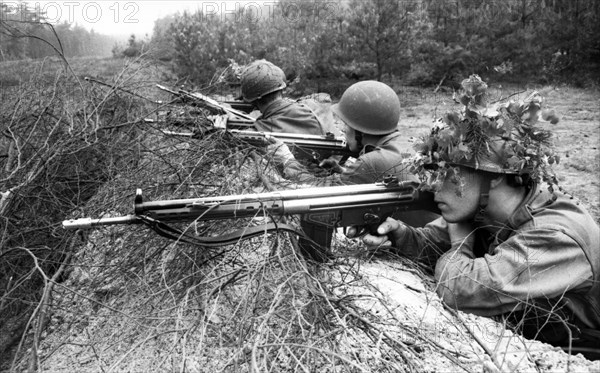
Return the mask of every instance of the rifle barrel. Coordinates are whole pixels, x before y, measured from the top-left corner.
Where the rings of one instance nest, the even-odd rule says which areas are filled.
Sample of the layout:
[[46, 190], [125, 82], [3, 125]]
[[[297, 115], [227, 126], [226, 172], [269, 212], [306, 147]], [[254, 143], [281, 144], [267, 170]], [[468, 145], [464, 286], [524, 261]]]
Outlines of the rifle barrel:
[[[344, 138], [340, 137], [312, 135], [295, 134], [271, 132], [261, 132], [255, 131], [230, 129], [229, 132], [237, 137], [254, 145], [265, 146], [269, 144], [269, 138], [274, 138], [279, 140], [291, 147], [307, 148], [313, 150], [321, 150], [332, 154], [341, 155], [345, 155], [357, 157], [359, 153], [350, 151]], [[191, 132], [178, 132], [166, 130], [161, 130], [164, 134], [169, 135], [189, 137], [194, 137], [195, 134]]]
[[66, 220], [62, 222], [63, 228], [72, 230], [77, 229], [87, 229], [91, 228], [95, 226], [103, 225], [124, 224], [130, 224], [141, 223], [140, 219], [135, 215], [127, 215], [125, 216], [116, 217], [95, 219], [89, 218], [85, 218]]
[[206, 197], [186, 199], [178, 199], [159, 201], [140, 202], [135, 204], [135, 214], [142, 214], [146, 211], [186, 207], [194, 207], [200, 209], [203, 207], [227, 204], [237, 204], [247, 202], [258, 202], [265, 203], [271, 201], [305, 200], [309, 199], [341, 197], [372, 194], [380, 194], [389, 192], [400, 193], [411, 196], [417, 193], [418, 182], [403, 182], [392, 186], [381, 183], [348, 185], [340, 186], [306, 188], [259, 193]]

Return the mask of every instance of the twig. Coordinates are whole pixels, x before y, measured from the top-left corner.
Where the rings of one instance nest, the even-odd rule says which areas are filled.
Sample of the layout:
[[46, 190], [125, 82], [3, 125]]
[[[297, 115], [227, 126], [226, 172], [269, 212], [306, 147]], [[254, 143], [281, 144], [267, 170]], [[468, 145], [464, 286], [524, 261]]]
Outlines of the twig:
[[[72, 251], [69, 251], [66, 255], [59, 268], [52, 277], [46, 284], [40, 304], [39, 312], [37, 318], [37, 327], [34, 334], [33, 345], [31, 351], [31, 358], [29, 367], [29, 371], [33, 372], [38, 369], [38, 363], [39, 359], [37, 353], [41, 339], [41, 335], [47, 323], [48, 319], [47, 311], [49, 306], [51, 293], [52, 293], [54, 286], [70, 261], [72, 255]], [[41, 268], [38, 269], [42, 272]], [[44, 277], [46, 280], [45, 274]]]
[[519, 95], [527, 91], [525, 90], [517, 92], [516, 92], [506, 97], [502, 97], [490, 103], [492, 104], [506, 100], [507, 100], [512, 97], [516, 95]]
[[[255, 346], [258, 349], [272, 347], [287, 347], [291, 346], [299, 348], [313, 350], [322, 354], [330, 355], [358, 369], [362, 372], [370, 372], [368, 370], [341, 355], [329, 350], [324, 350], [323, 348], [312, 346], [298, 344], [292, 343], [268, 343]], [[261, 371], [257, 369], [256, 372]], [[257, 365], [254, 367], [257, 368]]]
[[172, 333], [177, 333], [185, 331], [185, 329], [177, 329], [173, 330], [169, 330], [154, 334], [148, 336], [143, 340], [137, 343], [133, 346], [124, 354], [118, 359], [114, 362], [108, 370], [109, 373], [115, 370], [118, 366], [128, 355], [151, 339], [156, 338], [162, 335]]
[[134, 96], [148, 101], [152, 103], [161, 105], [164, 103], [161, 101], [155, 101], [131, 91], [116, 85], [111, 85], [96, 79], [88, 77], [84, 77], [84, 80], [102, 85], [110, 88], [115, 91], [122, 91], [129, 94]]
[[477, 343], [481, 346], [484, 351], [490, 358], [492, 362], [498, 370], [498, 371], [502, 371], [501, 365], [498, 361], [496, 355], [490, 349], [484, 341], [476, 334], [471, 329], [464, 321], [464, 319], [459, 315], [457, 311], [453, 309], [443, 302], [442, 303], [446, 310], [457, 319], [459, 320], [464, 327]]
[[398, 351], [406, 363], [410, 366], [412, 370], [415, 370], [416, 368], [412, 361], [418, 360], [411, 356], [407, 355], [404, 351], [410, 351], [410, 347], [400, 340], [394, 338], [388, 333], [373, 325], [370, 321], [363, 317], [359, 315], [355, 312], [345, 305], [338, 302], [337, 306], [353, 317], [358, 320], [366, 326], [374, 330], [375, 330], [386, 338], [387, 344], [396, 344], [402, 348]]
[[444, 75], [440, 81], [437, 86], [434, 90], [433, 93], [437, 93], [437, 91], [438, 91], [445, 80], [447, 76], [447, 74], [444, 74]]

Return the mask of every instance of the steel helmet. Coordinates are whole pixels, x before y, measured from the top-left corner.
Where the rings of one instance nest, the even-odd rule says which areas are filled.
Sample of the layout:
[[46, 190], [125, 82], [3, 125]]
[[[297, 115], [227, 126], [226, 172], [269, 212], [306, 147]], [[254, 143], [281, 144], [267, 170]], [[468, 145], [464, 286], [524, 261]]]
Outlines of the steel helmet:
[[355, 130], [366, 134], [377, 135], [384, 135], [395, 131], [398, 125], [400, 114], [400, 102], [398, 96], [392, 88], [385, 84], [377, 81], [370, 80], [356, 83], [350, 86], [343, 94], [338, 104], [332, 106], [332, 110], [338, 116], [349, 126]]
[[[429, 172], [428, 184], [442, 183], [447, 169], [457, 165], [498, 174], [527, 174], [535, 181], [543, 180], [554, 184], [556, 180], [550, 166], [560, 160], [554, 153], [550, 139], [551, 132], [535, 125], [540, 118], [542, 98], [536, 91], [523, 100], [487, 104], [487, 85], [475, 74], [461, 83], [462, 89], [456, 99], [465, 106], [463, 110], [446, 113], [428, 135], [421, 138], [414, 144], [418, 154], [413, 158], [412, 171], [418, 174]], [[559, 120], [554, 116], [541, 115], [543, 119], [555, 123]]]
[[268, 94], [285, 88], [286, 86], [285, 80], [286, 80], [283, 70], [265, 59], [259, 60], [253, 62], [244, 69], [241, 75], [241, 86], [243, 99], [247, 102], [251, 102], [261, 98]]

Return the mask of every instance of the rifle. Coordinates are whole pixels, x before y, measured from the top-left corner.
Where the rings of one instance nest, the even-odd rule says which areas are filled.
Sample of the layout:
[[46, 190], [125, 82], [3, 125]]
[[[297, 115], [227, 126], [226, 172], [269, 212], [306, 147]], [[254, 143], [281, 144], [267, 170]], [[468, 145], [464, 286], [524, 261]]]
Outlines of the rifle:
[[[345, 157], [351, 157], [358, 158], [359, 152], [351, 151], [348, 147], [346, 141], [343, 137], [336, 137], [330, 133], [324, 136], [270, 132], [264, 132], [245, 130], [229, 129], [228, 132], [238, 138], [256, 146], [268, 146], [271, 138], [277, 139], [289, 146], [292, 151], [296, 148], [300, 148], [305, 152], [310, 153], [316, 159], [320, 159], [319, 154], [336, 155], [341, 155]], [[191, 132], [177, 132], [166, 130], [161, 130], [164, 134], [178, 136], [193, 137], [191, 138], [200, 137], [202, 134]]]
[[231, 101], [225, 100], [227, 101], [221, 101], [222, 105], [223, 104], [229, 105], [232, 108], [241, 111], [245, 113], [250, 113], [255, 110], [256, 110], [255, 106], [253, 104], [241, 101]]
[[[141, 189], [137, 189], [134, 204], [134, 214], [125, 216], [93, 219], [89, 218], [62, 221], [63, 229], [87, 229], [103, 225], [126, 224], [145, 224], [163, 236], [201, 246], [214, 247], [235, 243], [241, 239], [257, 236], [269, 231], [287, 231], [300, 235], [300, 248], [302, 253], [314, 260], [323, 261], [326, 257], [335, 228], [342, 227], [358, 226], [360, 234], [376, 232], [376, 228], [389, 216], [401, 219], [404, 212], [416, 210], [425, 210], [439, 213], [439, 209], [433, 199], [433, 193], [418, 191], [419, 182], [398, 182], [394, 180], [379, 183], [276, 191], [256, 194], [237, 195], [155, 201], [143, 202]], [[256, 217], [265, 215], [276, 217], [283, 217], [287, 215], [301, 215], [301, 230], [286, 224], [273, 223], [245, 229], [219, 237], [202, 237], [192, 236], [164, 223], [172, 221], [205, 221]]]
[[[344, 139], [328, 133], [326, 136], [312, 135], [291, 134], [267, 132], [263, 133], [246, 129], [253, 128], [253, 125], [256, 119], [236, 109], [231, 108], [221, 104], [213, 99], [200, 93], [193, 93], [180, 89], [177, 92], [168, 88], [157, 84], [156, 86], [160, 89], [183, 98], [195, 101], [200, 101], [205, 105], [216, 110], [220, 113], [229, 113], [238, 117], [227, 117], [226, 120], [214, 120], [214, 127], [228, 129], [234, 127], [238, 129], [231, 129], [230, 132], [242, 139], [252, 144], [260, 146], [264, 146], [269, 144], [269, 138], [274, 138], [279, 139], [288, 145], [296, 156], [300, 155], [302, 159], [323, 159], [333, 155], [341, 155], [344, 157], [338, 163], [343, 164], [350, 157], [358, 157], [359, 152], [353, 152], [349, 150]], [[162, 131], [163, 133], [191, 137], [199, 137], [200, 134], [181, 132]]]
[[191, 100], [192, 102], [196, 102], [200, 101], [206, 106], [210, 107], [211, 109], [215, 110], [219, 113], [225, 113], [232, 114], [248, 122], [254, 123], [255, 120], [256, 119], [242, 111], [229, 107], [228, 107], [209, 97], [200, 93], [194, 92], [195, 93], [190, 92], [180, 89], [177, 91], [172, 90], [161, 85], [157, 84], [156, 87], [179, 97], [185, 99]]

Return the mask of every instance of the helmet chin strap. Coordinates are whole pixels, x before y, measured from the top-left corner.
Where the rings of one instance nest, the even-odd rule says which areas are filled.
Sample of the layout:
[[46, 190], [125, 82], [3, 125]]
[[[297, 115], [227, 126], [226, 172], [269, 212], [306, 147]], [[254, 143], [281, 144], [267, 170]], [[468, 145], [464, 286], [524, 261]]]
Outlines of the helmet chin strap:
[[491, 186], [491, 179], [486, 175], [482, 181], [480, 185], [479, 202], [478, 209], [474, 217], [474, 221], [478, 223], [484, 222], [487, 208], [489, 200], [489, 193]]
[[363, 134], [361, 131], [355, 130], [355, 137], [354, 135], [357, 144], [357, 148], [361, 150], [364, 148], [362, 141], [363, 139]]

